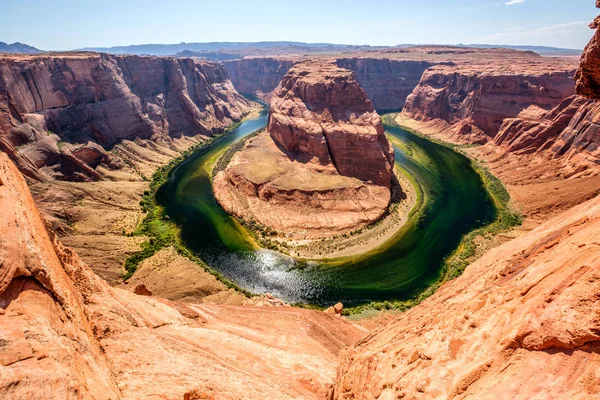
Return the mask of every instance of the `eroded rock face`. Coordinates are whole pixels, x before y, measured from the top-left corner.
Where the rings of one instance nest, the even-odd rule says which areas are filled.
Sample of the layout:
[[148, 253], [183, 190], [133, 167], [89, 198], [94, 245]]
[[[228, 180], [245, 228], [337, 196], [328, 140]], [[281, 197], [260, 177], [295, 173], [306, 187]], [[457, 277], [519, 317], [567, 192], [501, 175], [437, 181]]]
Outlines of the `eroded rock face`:
[[600, 288], [600, 266], [598, 262], [600, 229], [600, 199], [598, 197], [561, 215], [528, 234], [495, 249], [467, 268], [462, 276], [440, 288], [436, 294], [363, 341], [342, 357], [335, 390], [334, 399], [369, 398], [389, 399], [402, 398], [506, 399], [510, 398], [571, 399], [595, 399], [600, 391], [598, 372], [600, 365], [600, 304], [597, 299]]
[[[581, 65], [576, 74], [577, 88], [577, 93], [582, 96], [593, 99], [600, 100], [600, 17], [599, 15], [589, 27], [596, 30], [596, 31], [592, 39], [586, 47], [582, 56]], [[600, 9], [600, 2], [596, 2], [596, 6]]]
[[568, 176], [578, 173], [583, 173], [588, 170], [595, 169], [600, 165], [600, 102], [579, 96], [573, 96], [564, 100], [558, 107], [539, 118], [527, 118], [505, 119], [498, 134], [493, 140], [493, 144], [516, 154], [545, 154], [564, 163]]
[[575, 71], [569, 66], [551, 66], [520, 59], [516, 65], [492, 65], [488, 64], [474, 65], [439, 65], [429, 68], [424, 74], [419, 84], [408, 98], [403, 113], [409, 117], [421, 121], [441, 120], [447, 123], [456, 133], [457, 140], [475, 143], [484, 143], [493, 138], [498, 132], [504, 119], [522, 116], [539, 116], [557, 106], [566, 98], [574, 94], [573, 76]]
[[273, 398], [323, 399], [334, 378], [338, 352], [361, 338], [365, 332], [339, 318], [320, 312], [281, 306], [277, 307], [229, 306], [188, 304], [145, 296], [110, 287], [84, 264], [74, 252], [61, 244], [40, 217], [24, 179], [5, 153], [0, 153], [0, 310], [0, 398], [10, 400], [39, 398], [62, 400], [68, 398], [101, 399], [162, 398], [167, 399], [202, 398], [237, 399]]
[[333, 164], [340, 175], [353, 177], [379, 185], [389, 187], [394, 163], [394, 152], [384, 133], [383, 125], [371, 102], [351, 72], [329, 63], [308, 62], [295, 65], [282, 81], [271, 102], [268, 130], [273, 140], [293, 157], [303, 162], [310, 162], [322, 165]]
[[[106, 158], [101, 149], [109, 149], [124, 140], [147, 139], [167, 141], [181, 136], [210, 135], [221, 130], [229, 124], [240, 119], [249, 109], [249, 102], [237, 93], [222, 66], [214, 63], [183, 59], [111, 55], [86, 53], [35, 56], [7, 56], [0, 58], [0, 145], [26, 174], [32, 177], [39, 174], [66, 180], [98, 179], [92, 171]], [[30, 160], [38, 171], [32, 171]]]
[[351, 72], [340, 68], [329, 62], [309, 62], [295, 65], [286, 75], [273, 96], [268, 130], [249, 140], [244, 148], [234, 156], [225, 170], [218, 173], [213, 184], [217, 200], [227, 212], [247, 221], [254, 221], [292, 238], [307, 238], [324, 237], [348, 232], [365, 226], [381, 218], [386, 211], [391, 198], [390, 188], [394, 163], [394, 153], [385, 136], [380, 118]]
[[245, 59], [227, 61], [223, 62], [234, 86], [241, 93], [252, 94], [266, 101], [270, 101], [274, 90], [277, 88], [284, 76], [295, 62], [291, 60], [272, 58], [247, 58]]
[[358, 80], [377, 110], [400, 110], [404, 107], [405, 101], [419, 83], [422, 76], [426, 69], [436, 64], [431, 61], [403, 60], [395, 60], [383, 58], [368, 58], [341, 58], [336, 61], [337, 66], [353, 71]]

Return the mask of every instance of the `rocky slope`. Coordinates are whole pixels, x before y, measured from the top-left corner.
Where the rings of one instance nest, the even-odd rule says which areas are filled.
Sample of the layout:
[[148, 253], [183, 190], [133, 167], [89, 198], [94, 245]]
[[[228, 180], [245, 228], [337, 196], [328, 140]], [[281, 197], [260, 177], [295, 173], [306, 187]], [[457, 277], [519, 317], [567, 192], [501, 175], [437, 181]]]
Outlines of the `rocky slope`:
[[[529, 233], [492, 250], [465, 270], [462, 276], [444, 285], [430, 298], [362, 341], [344, 355], [332, 398], [425, 399], [495, 399], [500, 398], [523, 399], [596, 399], [600, 390], [600, 301], [600, 197], [596, 197], [549, 220]], [[577, 148], [580, 135], [573, 132], [580, 125], [580, 134], [589, 128], [588, 139], [597, 137], [593, 121], [585, 119], [597, 105], [593, 102], [576, 96], [549, 114], [546, 126], [528, 126], [522, 121], [509, 122], [512, 126], [499, 140], [527, 152], [539, 145], [560, 152], [565, 140], [548, 140], [562, 136]], [[578, 91], [583, 95], [592, 91], [597, 98], [598, 92], [579, 80]], [[588, 146], [592, 154], [596, 146], [594, 141]], [[518, 134], [524, 127], [529, 134]]]
[[365, 332], [332, 315], [288, 307], [244, 307], [185, 304], [153, 297], [139, 296], [127, 291], [111, 288], [91, 271], [72, 250], [63, 246], [48, 228], [37, 211], [24, 179], [5, 153], [0, 155], [0, 280], [0, 399], [42, 398], [123, 399], [143, 398], [188, 399], [323, 398], [333, 378], [339, 350], [359, 339]]
[[417, 399], [496, 399], [500, 398], [523, 399], [596, 399], [600, 390], [600, 380], [597, 373], [600, 363], [600, 265], [599, 261], [600, 247], [600, 197], [562, 214], [530, 233], [493, 250], [468, 268], [460, 278], [446, 284], [432, 297], [367, 338], [344, 355], [338, 374], [334, 399], [394, 399], [398, 398]]
[[524, 58], [512, 64], [505, 64], [501, 66], [479, 63], [434, 66], [425, 71], [419, 84], [408, 98], [403, 112], [406, 116], [421, 121], [443, 121], [455, 134], [455, 139], [463, 142], [484, 143], [493, 138], [498, 132], [504, 119], [522, 116], [538, 116], [557, 106], [566, 98], [574, 94], [573, 76], [576, 69], [568, 62], [549, 62], [532, 57], [531, 59]]
[[36, 56], [0, 56], [0, 147], [28, 176], [39, 180], [48, 177], [66, 180], [98, 180], [102, 175], [95, 169], [101, 164], [112, 170], [123, 168], [130, 161], [109, 152], [116, 145], [128, 140], [151, 139], [155, 142], [165, 142], [184, 136], [210, 135], [223, 129], [249, 111], [250, 103], [235, 91], [223, 67], [214, 63], [182, 59], [129, 56], [117, 56], [89, 53], [68, 53]]
[[594, 171], [600, 164], [600, 153], [598, 149], [600, 142], [600, 102], [573, 95], [564, 101], [559, 106], [537, 119], [526, 118], [508, 119], [504, 120], [499, 133], [493, 140], [493, 144], [517, 155], [537, 153], [547, 153], [550, 158], [561, 160], [567, 170], [565, 176], [567, 178], [574, 175], [588, 172], [595, 173]]
[[378, 219], [384, 214], [391, 197], [390, 187], [393, 175], [394, 153], [384, 134], [383, 126], [371, 103], [351, 72], [340, 68], [329, 62], [305, 62], [294, 66], [285, 76], [271, 101], [268, 131], [250, 140], [242, 151], [235, 155], [227, 168], [216, 176], [214, 183], [216, 197], [226, 211], [246, 220], [255, 220], [261, 224], [293, 236], [312, 235], [328, 235], [358, 228]]

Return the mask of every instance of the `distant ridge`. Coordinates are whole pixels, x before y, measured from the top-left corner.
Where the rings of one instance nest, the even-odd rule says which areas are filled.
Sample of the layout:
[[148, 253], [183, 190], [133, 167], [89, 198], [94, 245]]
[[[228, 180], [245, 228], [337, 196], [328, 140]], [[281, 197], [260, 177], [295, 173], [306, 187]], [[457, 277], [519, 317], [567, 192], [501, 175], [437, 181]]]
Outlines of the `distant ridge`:
[[[210, 42], [202, 43], [198, 42], [173, 44], [148, 44], [105, 47], [87, 47], [75, 50], [82, 51], [90, 51], [114, 54], [122, 54], [168, 56], [172, 55], [183, 56], [196, 56], [217, 61], [229, 58], [233, 55], [245, 55], [266, 53], [260, 50], [275, 49], [284, 53], [302, 54], [303, 49], [307, 54], [312, 53], [351, 51], [365, 51], [399, 47], [414, 47], [425, 46], [425, 44], [404, 44], [396, 46], [379, 46], [324, 43], [311, 43], [287, 41], [265, 41], [263, 42]], [[447, 46], [452, 47], [467, 47], [484, 49], [491, 48], [504, 48], [523, 51], [532, 51], [544, 56], [580, 56], [583, 50], [543, 46], [523, 45], [462, 44]], [[435, 46], [431, 43], [426, 46]], [[191, 54], [193, 53], [206, 53], [204, 54]]]
[[43, 52], [42, 50], [36, 48], [23, 43], [17, 42], [10, 44], [4, 42], [0, 42], [0, 53], [10, 53], [31, 54], [35, 54]]
[[264, 42], [219, 42], [197, 43], [161, 44], [148, 44], [124, 46], [106, 47], [88, 47], [76, 50], [103, 52], [114, 54], [155, 55], [159, 56], [172, 55], [185, 51], [194, 52], [214, 52], [222, 50], [240, 50], [252, 48], [255, 49], [263, 49], [277, 47], [295, 46], [300, 47], [322, 48], [333, 47], [339, 50], [371, 49], [384, 48], [383, 46], [368, 46], [344, 45], [325, 43], [312, 43], [281, 41], [268, 41]]
[[[504, 45], [482, 44], [459, 44], [450, 46], [454, 47], [475, 48], [482, 49], [503, 48], [521, 51], [532, 51], [543, 56], [581, 56], [583, 50], [579, 49], [573, 49], [544, 46], [522, 45]], [[396, 47], [408, 47], [429, 46], [429, 45], [402, 44]]]

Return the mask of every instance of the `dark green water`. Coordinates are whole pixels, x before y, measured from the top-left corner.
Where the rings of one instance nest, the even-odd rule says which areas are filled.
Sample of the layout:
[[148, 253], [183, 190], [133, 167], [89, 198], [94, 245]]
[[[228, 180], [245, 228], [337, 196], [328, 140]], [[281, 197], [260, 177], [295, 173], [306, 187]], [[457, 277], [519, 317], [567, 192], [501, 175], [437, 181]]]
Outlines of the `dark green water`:
[[244, 122], [240, 127], [217, 140], [210, 147], [200, 150], [173, 171], [168, 182], [159, 191], [156, 198], [166, 209], [168, 215], [180, 225], [184, 243], [211, 267], [242, 287], [254, 293], [268, 292], [289, 302], [301, 302], [326, 306], [341, 300], [345, 305], [357, 305], [375, 301], [408, 299], [439, 279], [444, 259], [459, 245], [462, 235], [493, 220], [495, 211], [479, 176], [472, 168], [469, 160], [461, 154], [395, 127], [386, 126], [388, 136], [394, 145], [397, 163], [403, 172], [418, 182], [421, 201], [409, 221], [397, 235], [380, 248], [362, 256], [322, 263], [312, 263], [299, 269], [295, 260], [275, 252], [254, 249], [246, 231], [221, 209], [214, 199], [210, 180], [212, 164], [231, 144], [266, 126], [268, 116], [262, 115], [257, 119]]

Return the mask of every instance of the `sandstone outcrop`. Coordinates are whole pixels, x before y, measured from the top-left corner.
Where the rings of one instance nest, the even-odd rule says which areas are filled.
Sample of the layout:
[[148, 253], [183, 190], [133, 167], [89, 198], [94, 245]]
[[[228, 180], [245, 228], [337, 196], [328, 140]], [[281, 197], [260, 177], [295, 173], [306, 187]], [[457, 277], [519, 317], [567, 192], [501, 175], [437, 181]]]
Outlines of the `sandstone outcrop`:
[[297, 65], [284, 77], [271, 102], [268, 130], [273, 140], [294, 158], [302, 162], [311, 162], [323, 165], [332, 164], [340, 175], [353, 177], [379, 185], [389, 187], [394, 164], [394, 155], [393, 150], [385, 135], [381, 119], [375, 111], [372, 103], [351, 72], [328, 63], [309, 62]]
[[535, 153], [539, 155], [546, 154], [551, 158], [559, 160], [564, 164], [566, 175], [568, 177], [578, 174], [594, 173], [600, 163], [600, 102], [592, 100], [579, 96], [573, 96], [564, 100], [559, 106], [537, 119], [525, 118], [505, 119], [499, 131], [492, 144], [518, 155]]
[[327, 236], [357, 229], [379, 219], [386, 211], [391, 198], [390, 187], [393, 173], [394, 153], [384, 134], [383, 126], [371, 103], [350, 71], [339, 68], [328, 62], [308, 62], [295, 65], [286, 75], [272, 99], [268, 130], [249, 140], [244, 149], [235, 155], [225, 170], [218, 173], [214, 180], [215, 197], [226, 211], [247, 221], [253, 221], [294, 238]]
[[[402, 108], [407, 97], [418, 84], [424, 71], [438, 62], [431, 60], [399, 60], [387, 58], [380, 56], [376, 58], [365, 56], [331, 59], [340, 67], [352, 71], [374, 105], [377, 110], [398, 110]], [[223, 63], [228, 72], [235, 87], [239, 92], [253, 94], [267, 101], [271, 99], [274, 91], [281, 82], [283, 77], [294, 64], [301, 61], [297, 58], [281, 57], [255, 57], [238, 60], [227, 61]]]
[[287, 307], [245, 307], [186, 304], [149, 297], [110, 287], [89, 269], [72, 250], [63, 246], [48, 228], [37, 211], [24, 179], [5, 154], [0, 153], [0, 314], [0, 398], [9, 400], [31, 398], [58, 399], [72, 398], [97, 399], [152, 398], [176, 399], [193, 398], [245, 399], [268, 398], [323, 398], [334, 377], [338, 351], [362, 337], [364, 332], [341, 319], [320, 312]]
[[[588, 98], [600, 100], [600, 17], [599, 15], [589, 27], [596, 30], [596, 31], [592, 39], [586, 47], [582, 56], [581, 64], [576, 74], [577, 88], [577, 93]], [[595, 3], [599, 9], [600, 7], [600, 2]]]
[[443, 128], [453, 130], [456, 141], [475, 143], [484, 143], [492, 139], [498, 132], [504, 119], [519, 117], [537, 117], [559, 105], [566, 98], [576, 93], [572, 80], [575, 70], [568, 62], [562, 65], [558, 61], [556, 65], [538, 61], [534, 60], [522, 59], [511, 65], [468, 64], [446, 65], [437, 65], [430, 68], [424, 73], [419, 84], [408, 98], [403, 112], [406, 116], [421, 121], [441, 121], [449, 125]]
[[112, 55], [88, 53], [61, 53], [49, 55], [23, 56], [1, 56], [0, 61], [0, 147], [30, 178], [39, 179], [44, 176], [66, 180], [96, 180], [100, 178], [95, 169], [101, 162], [113, 168], [118, 168], [118, 160], [112, 163], [108, 150], [125, 140], [148, 139], [155, 141], [166, 141], [183, 136], [208, 135], [221, 131], [249, 111], [250, 103], [234, 89], [223, 66], [214, 63], [184, 59]]

